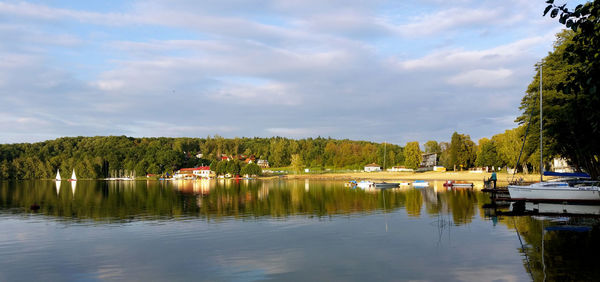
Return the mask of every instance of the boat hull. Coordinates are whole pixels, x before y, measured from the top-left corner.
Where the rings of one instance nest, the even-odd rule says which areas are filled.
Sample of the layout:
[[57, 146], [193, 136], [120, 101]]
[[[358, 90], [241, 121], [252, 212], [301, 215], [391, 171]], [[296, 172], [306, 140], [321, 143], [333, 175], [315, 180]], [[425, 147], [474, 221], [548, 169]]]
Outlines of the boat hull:
[[593, 186], [571, 187], [566, 184], [550, 185], [544, 184], [540, 185], [538, 183], [527, 186], [511, 185], [507, 187], [512, 200], [540, 201], [555, 202], [600, 202], [600, 191], [599, 187]]
[[400, 186], [399, 185], [398, 183], [374, 183], [374, 187], [380, 189], [392, 188], [396, 188]]

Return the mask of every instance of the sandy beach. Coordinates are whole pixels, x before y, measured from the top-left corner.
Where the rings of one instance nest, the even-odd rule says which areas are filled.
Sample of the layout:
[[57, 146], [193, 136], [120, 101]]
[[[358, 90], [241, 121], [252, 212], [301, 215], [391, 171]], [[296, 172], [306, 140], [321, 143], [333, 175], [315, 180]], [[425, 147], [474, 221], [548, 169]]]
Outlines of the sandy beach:
[[[310, 179], [333, 180], [382, 180], [389, 181], [412, 180], [441, 180], [439, 181], [449, 180], [482, 181], [490, 177], [492, 173], [475, 173], [466, 171], [460, 172], [435, 172], [431, 171], [422, 173], [410, 172], [363, 172], [341, 173], [313, 174], [290, 174], [285, 177], [292, 179]], [[539, 181], [539, 174], [516, 174], [515, 179], [522, 178], [527, 182]], [[502, 173], [497, 173], [498, 182], [503, 183], [509, 182], [512, 177], [512, 174]]]

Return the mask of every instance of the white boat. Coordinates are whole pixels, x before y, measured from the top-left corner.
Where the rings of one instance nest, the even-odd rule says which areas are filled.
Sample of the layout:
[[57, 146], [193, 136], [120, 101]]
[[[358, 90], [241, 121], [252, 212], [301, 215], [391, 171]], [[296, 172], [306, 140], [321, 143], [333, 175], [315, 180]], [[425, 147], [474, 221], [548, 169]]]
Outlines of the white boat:
[[61, 181], [61, 178], [60, 173], [58, 168], [57, 170], [57, 174], [55, 180], [57, 181]]
[[510, 196], [512, 200], [538, 201], [573, 202], [585, 202], [600, 201], [600, 186], [595, 182], [578, 179], [571, 179], [573, 180], [551, 181], [538, 182], [528, 185], [509, 185], [508, 188]]
[[359, 182], [355, 185], [358, 187], [363, 189], [372, 188], [374, 184], [373, 182], [369, 181], [364, 181], [364, 180]]
[[72, 175], [70, 179], [67, 181], [77, 181], [76, 175], [74, 170], [73, 169]]
[[[537, 201], [556, 201], [565, 202], [596, 201], [600, 201], [600, 188], [597, 183], [589, 181], [583, 181], [575, 178], [571, 180], [543, 181], [543, 150], [542, 134], [543, 130], [542, 101], [542, 65], [540, 65], [540, 84], [539, 88], [540, 112], [540, 142], [539, 146], [540, 154], [540, 182], [535, 183], [528, 185], [509, 185], [508, 190], [512, 200]], [[585, 176], [574, 173], [571, 177]], [[569, 177], [569, 174], [563, 174], [560, 176]], [[556, 176], [561, 174], [553, 173]]]
[[416, 180], [412, 183], [413, 187], [428, 187], [429, 185], [430, 184], [426, 181], [422, 180]]

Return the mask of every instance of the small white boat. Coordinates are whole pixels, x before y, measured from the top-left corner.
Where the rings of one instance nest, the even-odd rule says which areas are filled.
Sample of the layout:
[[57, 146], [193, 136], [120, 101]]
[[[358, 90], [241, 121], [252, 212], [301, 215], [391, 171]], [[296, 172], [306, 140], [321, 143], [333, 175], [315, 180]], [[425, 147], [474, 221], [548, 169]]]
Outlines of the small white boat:
[[383, 182], [379, 183], [374, 183], [374, 187], [380, 189], [395, 188], [399, 187], [399, 183], [390, 183]]
[[57, 170], [57, 174], [55, 180], [57, 181], [61, 181], [61, 178], [60, 173], [58, 168]]
[[399, 185], [402, 186], [409, 186], [412, 184], [409, 182], [400, 182]]
[[413, 187], [417, 187], [421, 188], [424, 187], [428, 187], [429, 185], [430, 184], [426, 181], [422, 180], [416, 180], [412, 183]]
[[77, 181], [76, 175], [74, 170], [73, 169], [72, 175], [70, 179], [67, 181]]

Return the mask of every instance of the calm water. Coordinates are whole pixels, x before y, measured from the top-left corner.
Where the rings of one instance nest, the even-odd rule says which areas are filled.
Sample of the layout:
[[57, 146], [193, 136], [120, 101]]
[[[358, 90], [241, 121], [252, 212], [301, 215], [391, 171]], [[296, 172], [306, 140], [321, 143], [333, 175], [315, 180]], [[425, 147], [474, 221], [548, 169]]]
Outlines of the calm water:
[[490, 201], [486, 194], [470, 190], [446, 191], [439, 183], [427, 189], [405, 188], [381, 191], [366, 191], [344, 187], [343, 182], [274, 180], [270, 181], [125, 182], [79, 181], [75, 187], [64, 181], [57, 187], [53, 181], [11, 182], [0, 183], [0, 281], [72, 280], [215, 281], [281, 280], [290, 281], [341, 281], [416, 280], [459, 281], [600, 280], [600, 271], [595, 258], [599, 251], [600, 224], [596, 217], [578, 216], [492, 216], [495, 212], [482, 207]]

